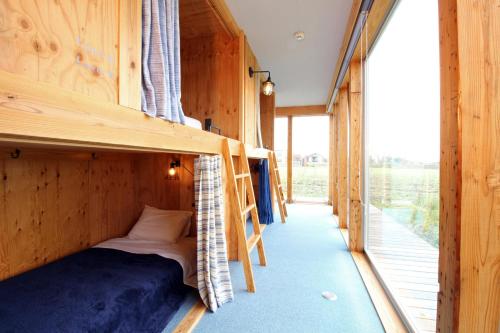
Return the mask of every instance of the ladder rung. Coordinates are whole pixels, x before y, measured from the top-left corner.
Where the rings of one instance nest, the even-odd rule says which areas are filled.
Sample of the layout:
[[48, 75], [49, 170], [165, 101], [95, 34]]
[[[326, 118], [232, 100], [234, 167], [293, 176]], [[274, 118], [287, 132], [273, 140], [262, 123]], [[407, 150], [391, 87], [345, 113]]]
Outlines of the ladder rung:
[[246, 215], [249, 212], [253, 209], [255, 208], [255, 204], [253, 204], [248, 206], [245, 208], [246, 209], [242, 211], [242, 216]]
[[250, 236], [250, 237], [247, 241], [247, 246], [248, 252], [251, 252], [259, 240], [260, 240], [261, 236], [262, 235], [255, 234], [255, 233]]
[[244, 173], [242, 174], [236, 174], [235, 177], [237, 179], [245, 178], [246, 177], [250, 177], [250, 174], [248, 173]]
[[277, 171], [280, 169], [277, 167], [274, 169]]

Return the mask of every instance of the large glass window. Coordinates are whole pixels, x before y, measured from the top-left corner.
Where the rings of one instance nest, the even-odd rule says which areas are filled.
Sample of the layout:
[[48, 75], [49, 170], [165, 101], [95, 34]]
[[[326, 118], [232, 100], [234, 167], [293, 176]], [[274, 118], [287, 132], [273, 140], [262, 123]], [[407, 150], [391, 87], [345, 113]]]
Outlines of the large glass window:
[[369, 256], [383, 282], [409, 325], [416, 331], [435, 331], [435, 325], [438, 285], [439, 161], [439, 116], [440, 112], [439, 89], [439, 41], [437, 1], [400, 0], [367, 60], [365, 69], [366, 79], [366, 112], [367, 116], [365, 152], [367, 229], [366, 249]]

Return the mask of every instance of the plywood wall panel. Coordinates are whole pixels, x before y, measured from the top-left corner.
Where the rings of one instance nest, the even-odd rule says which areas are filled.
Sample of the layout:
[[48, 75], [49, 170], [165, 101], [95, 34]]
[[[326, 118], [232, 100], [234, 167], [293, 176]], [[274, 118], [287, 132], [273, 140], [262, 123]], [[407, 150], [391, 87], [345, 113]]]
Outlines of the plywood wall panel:
[[[93, 157], [91, 153], [64, 153], [53, 151], [23, 151], [18, 159], [10, 158], [10, 150], [0, 149], [0, 165], [2, 178], [0, 193], [0, 280], [15, 275], [94, 245], [107, 239], [126, 235], [139, 216], [145, 204], [166, 209], [189, 209], [194, 198], [192, 194], [193, 175], [180, 172], [180, 180], [169, 180], [165, 178], [170, 160], [180, 157], [167, 154], [133, 154], [99, 153]], [[184, 203], [181, 205], [180, 185], [191, 184], [184, 189], [182, 195]], [[193, 156], [187, 156], [186, 161], [192, 165]]]
[[252, 77], [249, 76], [248, 70], [250, 66], [255, 70], [260, 69], [256, 58], [246, 38], [245, 39], [244, 69], [244, 119], [245, 134], [244, 143], [254, 145], [252, 146], [257, 146], [257, 112], [261, 112], [257, 108], [258, 99], [260, 94], [259, 87], [256, 86], [256, 81], [261, 79], [261, 75], [257, 74]]
[[181, 43], [181, 65], [182, 69], [181, 86], [182, 91], [181, 99], [185, 115], [198, 119], [203, 123], [205, 118], [211, 118], [216, 126], [222, 129], [222, 135], [235, 139], [239, 139], [239, 103], [238, 80], [238, 40], [219, 35], [213, 35], [205, 38], [183, 39]]
[[51, 84], [88, 95], [97, 100], [114, 102], [118, 102], [118, 16], [119, 0], [97, 1], [3, 0], [0, 3], [0, 68], [9, 72]]
[[119, 5], [119, 99], [120, 105], [136, 109], [141, 110], [142, 57], [142, 0], [120, 0]]

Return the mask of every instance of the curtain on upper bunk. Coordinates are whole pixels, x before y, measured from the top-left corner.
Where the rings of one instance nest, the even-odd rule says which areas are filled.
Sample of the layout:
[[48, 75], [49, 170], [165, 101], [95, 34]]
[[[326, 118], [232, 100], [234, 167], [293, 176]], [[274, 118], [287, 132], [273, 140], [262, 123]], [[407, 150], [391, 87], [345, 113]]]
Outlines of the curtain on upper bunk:
[[207, 307], [214, 312], [223, 304], [232, 300], [233, 295], [226, 249], [224, 218], [224, 204], [222, 178], [222, 156], [200, 156], [195, 162], [195, 171], [194, 175], [195, 185], [195, 202], [197, 210], [197, 255], [198, 287], [201, 298]]
[[180, 44], [179, 21], [179, 0], [142, 0], [143, 13], [142, 72], [142, 88], [141, 99], [143, 112], [152, 117], [157, 117], [174, 122], [186, 123], [180, 100], [181, 96], [180, 77]]
[[259, 177], [259, 188], [258, 207], [259, 219], [261, 224], [270, 224], [274, 222], [272, 204], [271, 190], [270, 186], [269, 167], [268, 160], [261, 160], [258, 165]]

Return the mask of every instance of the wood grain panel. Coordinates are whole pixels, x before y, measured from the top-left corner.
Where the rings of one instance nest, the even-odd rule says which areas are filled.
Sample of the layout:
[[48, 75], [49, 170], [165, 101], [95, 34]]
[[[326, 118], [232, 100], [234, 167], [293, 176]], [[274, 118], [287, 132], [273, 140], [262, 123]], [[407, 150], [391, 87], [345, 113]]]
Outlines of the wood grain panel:
[[186, 115], [198, 119], [203, 123], [205, 118], [211, 118], [215, 126], [222, 129], [222, 135], [235, 139], [239, 139], [239, 95], [237, 82], [239, 73], [238, 69], [239, 55], [237, 39], [230, 39], [221, 35], [184, 40], [181, 45], [182, 87], [181, 101]]
[[338, 192], [339, 203], [338, 204], [338, 212], [339, 228], [347, 228], [349, 212], [348, 211], [348, 185], [349, 187], [348, 163], [349, 139], [348, 134], [349, 118], [348, 92], [347, 88], [341, 88], [339, 95], [339, 100], [337, 113], [338, 117], [339, 133], [339, 142], [338, 163], [339, 167]]
[[363, 221], [361, 193], [362, 193], [362, 132], [363, 109], [362, 92], [362, 70], [360, 62], [351, 62], [350, 67], [349, 102], [349, 228], [349, 250], [363, 252]]
[[245, 68], [244, 77], [244, 109], [243, 113], [245, 120], [245, 136], [243, 142], [257, 147], [257, 112], [261, 110], [257, 110], [257, 105], [260, 92], [256, 90], [261, 88], [259, 85], [258, 89], [256, 85], [256, 80], [261, 80], [261, 75], [255, 75], [250, 78], [248, 71], [249, 67], [252, 67], [255, 71], [260, 69], [256, 58], [246, 38], [245, 39], [244, 68]]
[[[179, 187], [183, 184], [192, 183], [193, 176], [180, 174], [180, 180], [167, 180], [165, 176], [170, 161], [179, 157], [167, 154], [140, 154], [92, 153], [59, 152], [47, 150], [32, 151], [23, 149], [20, 158], [14, 160], [10, 156], [11, 149], [2, 148], [0, 158], [2, 181], [0, 208], [0, 280], [53, 261], [59, 258], [81, 250], [107, 239], [126, 235], [137, 219], [145, 204], [166, 209], [187, 209], [186, 205], [181, 205]], [[192, 197], [192, 185], [184, 190], [183, 198]], [[192, 161], [193, 156], [186, 157]]]
[[141, 111], [141, 97], [142, 69], [141, 63], [142, 55], [142, 0], [119, 0], [119, 7], [119, 93], [119, 104], [128, 107]]
[[117, 78], [118, 74], [118, 0], [102, 1], [94, 1], [2, 0], [0, 4], [0, 69], [39, 81], [53, 84], [59, 87], [86, 94], [96, 100], [118, 102]]
[[461, 285], [460, 292], [459, 332], [498, 332], [500, 323], [500, 168], [500, 5], [498, 0], [461, 0], [456, 2], [457, 16], [459, 88], [460, 93], [458, 102], [460, 139], [461, 179], [460, 266]]
[[[21, 145], [33, 145], [96, 149], [111, 149], [125, 151], [212, 153], [221, 153], [222, 141], [224, 137], [175, 123], [166, 122], [160, 119], [149, 117], [142, 113], [111, 103], [94, 101], [74, 92], [58, 89], [51, 85], [29, 80], [18, 80], [18, 76], [0, 70], [0, 142]], [[269, 150], [247, 147], [247, 155], [257, 158], [267, 158]], [[230, 140], [232, 154], [239, 156], [239, 141]], [[120, 117], [115, 116], [120, 112]]]

